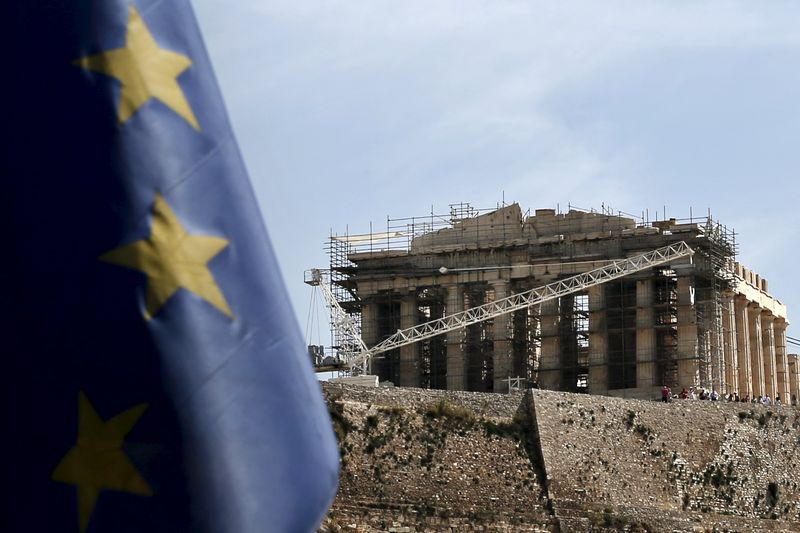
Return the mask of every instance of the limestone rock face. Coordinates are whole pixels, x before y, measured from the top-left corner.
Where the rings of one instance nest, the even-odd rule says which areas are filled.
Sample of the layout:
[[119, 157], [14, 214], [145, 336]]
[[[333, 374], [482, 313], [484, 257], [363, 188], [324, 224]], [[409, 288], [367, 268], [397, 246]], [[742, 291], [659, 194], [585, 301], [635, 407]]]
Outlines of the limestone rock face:
[[476, 531], [800, 531], [800, 457], [795, 444], [800, 441], [800, 411], [791, 407], [764, 407], [747, 404], [688, 400], [663, 403], [535, 390], [532, 394], [493, 394], [399, 388], [385, 389], [323, 384], [342, 453], [340, 491], [322, 530], [367, 532]]

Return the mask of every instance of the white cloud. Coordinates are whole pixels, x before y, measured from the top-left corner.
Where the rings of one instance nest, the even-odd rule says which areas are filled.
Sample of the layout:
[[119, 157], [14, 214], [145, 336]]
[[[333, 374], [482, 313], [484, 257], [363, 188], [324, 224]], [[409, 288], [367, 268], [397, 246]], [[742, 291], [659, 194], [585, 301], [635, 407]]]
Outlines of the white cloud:
[[[749, 182], [715, 183], [714, 178], [736, 176], [735, 157], [725, 158], [731, 130], [720, 130], [713, 113], [686, 117], [689, 131], [702, 124], [706, 144], [689, 147], [676, 141], [681, 129], [667, 130], [661, 135], [620, 137], [615, 114], [580, 121], [553, 104], [563, 93], [581, 91], [593, 112], [592, 90], [613, 75], [637, 103], [650, 102], [645, 94], [648, 61], [660, 61], [668, 53], [681, 59], [702, 57], [710, 51], [731, 59], [756, 50], [798, 50], [800, 34], [796, 29], [800, 4], [789, 2], [502, 1], [474, 0], [334, 0], [314, 2], [243, 0], [234, 4], [204, 0], [194, 2], [234, 123], [288, 279], [321, 258], [321, 244], [330, 229], [367, 228], [369, 220], [426, 213], [433, 204], [445, 211], [448, 202], [469, 201], [478, 206], [492, 206], [502, 193], [530, 208], [572, 204], [598, 208], [601, 202], [632, 211], [669, 204], [669, 212], [693, 205], [721, 211], [753, 241], [741, 243], [759, 259], [781, 262], [779, 240], [792, 236], [778, 223], [774, 242], [758, 237], [745, 213], [757, 199], [746, 193]], [[697, 157], [710, 153], [720, 157], [706, 185], [685, 174]], [[685, 97], [694, 79], [680, 79], [681, 86], [656, 97]], [[660, 144], [672, 143], [685, 151], [681, 167]], [[296, 307], [303, 310], [306, 291], [291, 284]], [[642, 132], [653, 126], [651, 116], [642, 116]], [[769, 209], [769, 199], [755, 208], [759, 216]], [[777, 192], [775, 201], [787, 205], [787, 195]], [[782, 132], [765, 130], [764, 135], [776, 135], [775, 147]], [[779, 295], [789, 288], [772, 285]]]

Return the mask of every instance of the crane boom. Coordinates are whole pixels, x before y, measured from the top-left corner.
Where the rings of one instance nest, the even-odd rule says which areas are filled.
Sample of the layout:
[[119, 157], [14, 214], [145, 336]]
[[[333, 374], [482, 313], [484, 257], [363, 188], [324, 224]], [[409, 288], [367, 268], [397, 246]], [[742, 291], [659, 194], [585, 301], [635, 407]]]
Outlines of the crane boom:
[[[346, 360], [352, 371], [367, 372], [372, 357], [378, 354], [430, 338], [557, 298], [584, 290], [591, 287], [682, 258], [690, 256], [695, 252], [684, 241], [627, 258], [612, 261], [607, 265], [498, 300], [405, 329], [400, 330], [369, 349], [355, 330], [352, 318], [344, 312], [328, 289], [326, 294], [324, 283], [318, 283], [323, 290], [335, 324], [340, 323], [349, 336], [355, 336], [361, 353], [349, 353]], [[312, 274], [320, 270], [313, 269]]]

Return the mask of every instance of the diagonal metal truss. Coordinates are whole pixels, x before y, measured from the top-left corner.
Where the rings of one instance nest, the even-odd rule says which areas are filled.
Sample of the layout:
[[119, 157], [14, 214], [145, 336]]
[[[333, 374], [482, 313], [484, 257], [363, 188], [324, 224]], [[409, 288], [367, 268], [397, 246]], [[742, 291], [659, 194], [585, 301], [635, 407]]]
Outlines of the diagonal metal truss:
[[354, 373], [368, 373], [372, 356], [462, 328], [556, 298], [581, 291], [593, 286], [610, 281], [686, 257], [691, 256], [694, 252], [684, 241], [624, 259], [615, 260], [604, 266], [536, 288], [409, 328], [400, 330], [371, 348], [367, 348], [354, 326], [352, 317], [343, 311], [333, 296], [322, 281], [322, 275], [318, 269], [312, 270], [312, 279], [317, 272], [319, 280], [316, 284], [322, 289], [331, 312], [334, 322], [347, 330], [349, 336], [354, 336], [353, 348], [360, 349], [360, 353], [354, 349], [344, 354], [346, 362]]

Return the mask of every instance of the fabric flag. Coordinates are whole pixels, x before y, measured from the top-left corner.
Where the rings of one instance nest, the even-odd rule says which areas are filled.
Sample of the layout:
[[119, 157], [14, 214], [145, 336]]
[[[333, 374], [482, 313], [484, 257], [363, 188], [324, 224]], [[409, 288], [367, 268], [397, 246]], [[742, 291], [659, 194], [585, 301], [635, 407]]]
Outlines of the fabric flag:
[[185, 0], [19, 0], [6, 5], [2, 94], [0, 174], [3, 179], [1, 389], [2, 408], [0, 531], [46, 532], [225, 532], [314, 531], [337, 491], [338, 457], [335, 437], [228, 121], [190, 5]]

